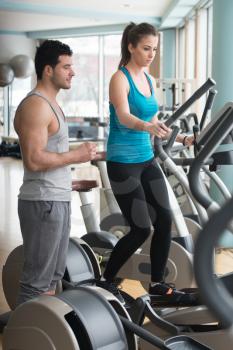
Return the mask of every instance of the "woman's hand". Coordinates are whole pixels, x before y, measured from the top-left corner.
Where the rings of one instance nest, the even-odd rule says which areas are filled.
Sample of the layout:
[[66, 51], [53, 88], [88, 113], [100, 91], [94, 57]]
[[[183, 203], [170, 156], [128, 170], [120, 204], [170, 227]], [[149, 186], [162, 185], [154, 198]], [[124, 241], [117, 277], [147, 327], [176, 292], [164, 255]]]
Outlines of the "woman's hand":
[[147, 126], [147, 131], [153, 135], [159, 138], [167, 138], [171, 132], [171, 129], [166, 126], [165, 123], [162, 122], [157, 120], [157, 121], [152, 124], [152, 123]]
[[184, 136], [183, 140], [182, 142], [184, 146], [188, 146], [188, 147], [194, 144], [194, 136], [192, 135], [188, 136]]

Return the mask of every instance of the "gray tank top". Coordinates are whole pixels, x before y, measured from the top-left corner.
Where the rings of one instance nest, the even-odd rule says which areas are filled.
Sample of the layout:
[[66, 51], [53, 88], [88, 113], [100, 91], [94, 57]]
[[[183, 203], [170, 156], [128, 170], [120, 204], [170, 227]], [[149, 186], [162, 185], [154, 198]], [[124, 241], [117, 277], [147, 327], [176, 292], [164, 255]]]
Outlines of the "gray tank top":
[[[34, 172], [30, 171], [24, 167], [24, 173], [23, 184], [20, 189], [19, 198], [23, 200], [62, 201], [71, 201], [71, 172], [69, 166], [65, 166], [55, 169], [38, 172]], [[50, 152], [62, 153], [69, 151], [68, 134], [68, 127], [62, 112], [58, 113], [47, 99], [37, 91], [31, 91], [21, 103], [29, 96], [36, 95], [46, 100], [57, 117], [59, 124], [59, 129], [57, 133], [49, 137], [46, 150]]]

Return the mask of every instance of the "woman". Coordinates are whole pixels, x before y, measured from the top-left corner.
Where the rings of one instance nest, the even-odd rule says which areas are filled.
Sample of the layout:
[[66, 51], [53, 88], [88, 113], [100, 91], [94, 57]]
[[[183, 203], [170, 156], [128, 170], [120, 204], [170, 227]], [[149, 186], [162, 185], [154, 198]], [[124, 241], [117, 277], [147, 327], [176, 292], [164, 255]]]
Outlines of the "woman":
[[[122, 37], [121, 50], [122, 57], [119, 65], [119, 69], [112, 77], [110, 84], [110, 132], [107, 147], [107, 170], [113, 192], [121, 210], [130, 227], [129, 233], [119, 240], [111, 255], [102, 279], [109, 285], [113, 282], [115, 277], [122, 266], [150, 235], [152, 222], [154, 230], [151, 242], [150, 254], [151, 264], [151, 283], [149, 289], [150, 295], [167, 295], [170, 299], [188, 297], [185, 293], [179, 291], [164, 282], [164, 276], [171, 240], [171, 225], [172, 221], [167, 190], [160, 168], [155, 160], [151, 143], [151, 135], [161, 138], [167, 137], [171, 130], [156, 118], [156, 114], [158, 110], [158, 106], [155, 96], [155, 81], [146, 71], [153, 60], [156, 53], [158, 42], [158, 34], [155, 28], [147, 23], [136, 24], [130, 23], [125, 29]], [[191, 138], [178, 135], [177, 140], [188, 145], [193, 142]]]

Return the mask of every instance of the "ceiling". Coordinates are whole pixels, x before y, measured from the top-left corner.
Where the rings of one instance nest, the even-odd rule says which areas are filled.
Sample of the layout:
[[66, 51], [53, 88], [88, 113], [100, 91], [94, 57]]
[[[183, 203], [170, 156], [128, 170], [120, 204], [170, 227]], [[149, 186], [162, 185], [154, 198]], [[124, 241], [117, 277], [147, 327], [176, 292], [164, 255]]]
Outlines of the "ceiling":
[[167, 27], [176, 26], [191, 10], [200, 0], [125, 0], [68, 0], [64, 1], [52, 0], [41, 1], [37, 0], [0, 0], [0, 34], [13, 33], [27, 33], [28, 36], [34, 37], [39, 36], [42, 32], [47, 33], [58, 30], [65, 32], [72, 29], [94, 28], [107, 26], [107, 28], [121, 28], [118, 26], [133, 21], [137, 23], [145, 21], [152, 23], [158, 27]]

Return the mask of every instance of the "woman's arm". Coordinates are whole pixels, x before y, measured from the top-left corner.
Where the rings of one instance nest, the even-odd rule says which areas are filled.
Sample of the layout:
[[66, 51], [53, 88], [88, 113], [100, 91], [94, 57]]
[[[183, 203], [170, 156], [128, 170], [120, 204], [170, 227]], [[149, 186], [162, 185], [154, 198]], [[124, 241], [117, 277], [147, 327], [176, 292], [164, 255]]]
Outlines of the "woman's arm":
[[129, 128], [142, 131], [146, 131], [161, 138], [166, 136], [170, 129], [163, 123], [157, 121], [156, 123], [152, 122], [146, 122], [142, 120], [130, 113], [128, 101], [129, 85], [127, 80], [124, 75], [121, 71], [117, 71], [113, 76], [110, 82], [109, 94], [110, 100], [114, 107], [118, 118], [121, 124], [125, 125]]

